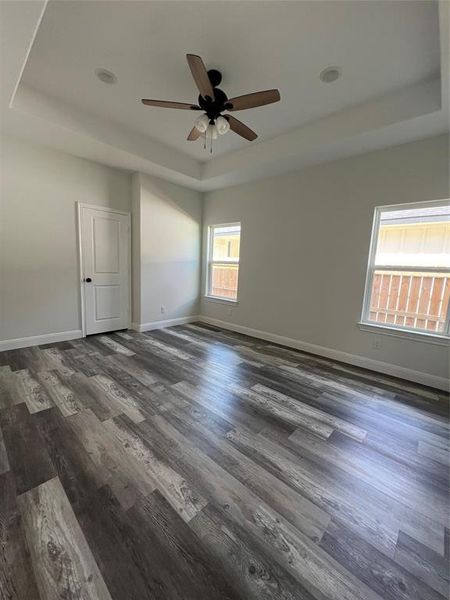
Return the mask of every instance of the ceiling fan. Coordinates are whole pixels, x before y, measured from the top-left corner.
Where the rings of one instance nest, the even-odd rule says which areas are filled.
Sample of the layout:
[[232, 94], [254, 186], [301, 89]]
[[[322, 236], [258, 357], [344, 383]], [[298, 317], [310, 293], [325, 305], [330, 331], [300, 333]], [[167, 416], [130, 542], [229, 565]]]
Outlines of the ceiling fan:
[[206, 139], [211, 140], [211, 152], [212, 150], [212, 140], [228, 132], [230, 129], [247, 140], [252, 141], [257, 138], [257, 134], [234, 116], [222, 113], [226, 110], [230, 112], [248, 109], [274, 103], [280, 100], [280, 92], [276, 89], [267, 90], [248, 94], [229, 99], [225, 93], [217, 87], [221, 83], [222, 77], [221, 73], [216, 69], [207, 70], [201, 57], [193, 54], [186, 54], [187, 60], [193, 77], [199, 91], [198, 104], [189, 103], [142, 99], [143, 104], [150, 106], [198, 111], [203, 111], [203, 114], [196, 119], [194, 126], [186, 139], [193, 142], [203, 135], [206, 143]]

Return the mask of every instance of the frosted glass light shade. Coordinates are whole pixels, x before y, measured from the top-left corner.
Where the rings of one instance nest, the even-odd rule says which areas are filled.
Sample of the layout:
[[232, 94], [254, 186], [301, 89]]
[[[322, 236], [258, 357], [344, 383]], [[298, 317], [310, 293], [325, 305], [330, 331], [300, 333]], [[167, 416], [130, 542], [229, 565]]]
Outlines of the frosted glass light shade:
[[217, 129], [215, 125], [209, 125], [206, 131], [206, 137], [209, 139], [213, 139], [213, 140], [217, 139], [218, 135], [218, 133]]
[[207, 131], [209, 124], [209, 120], [208, 115], [204, 114], [199, 117], [195, 121], [194, 125], [199, 132], [204, 133]]
[[225, 134], [230, 130], [230, 126], [228, 120], [221, 116], [220, 116], [216, 119], [215, 123], [217, 130], [217, 131], [220, 135], [224, 135]]

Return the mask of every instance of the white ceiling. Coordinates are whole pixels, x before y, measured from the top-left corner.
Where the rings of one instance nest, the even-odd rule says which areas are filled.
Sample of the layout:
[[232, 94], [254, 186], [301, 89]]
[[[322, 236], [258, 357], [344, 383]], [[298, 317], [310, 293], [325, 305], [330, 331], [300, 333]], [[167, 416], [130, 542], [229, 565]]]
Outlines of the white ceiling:
[[[1, 131], [131, 171], [140, 170], [201, 190], [212, 189], [448, 131], [449, 2], [388, 0], [325, 1], [247, 1], [215, 0], [201, 1], [65, 0], [0, 0], [2, 94], [0, 121]], [[200, 54], [210, 68], [219, 68], [223, 74], [222, 88], [231, 96], [278, 86], [282, 99], [278, 104], [235, 113], [260, 135], [256, 142], [246, 142], [231, 132], [216, 142], [213, 156], [203, 150], [201, 141], [188, 143], [185, 139], [196, 115], [190, 112], [144, 107], [138, 100], [143, 97], [193, 102], [197, 94], [184, 56], [188, 52]], [[319, 81], [318, 73], [329, 64], [342, 67], [342, 79], [328, 85]], [[118, 75], [118, 84], [108, 87], [93, 75], [96, 67], [107, 68]]]
[[[406, 85], [436, 76], [439, 72], [438, 7], [434, 2], [375, 1], [367, 2], [198, 1], [130, 2], [52, 1], [48, 5], [27, 62], [22, 81], [37, 90], [92, 114], [108, 118], [126, 128], [153, 138], [202, 161], [211, 159], [201, 141], [187, 142], [186, 137], [197, 115], [189, 112], [145, 107], [138, 100], [143, 97], [193, 102], [198, 96], [185, 59], [187, 52], [200, 54], [209, 68], [217, 68], [223, 72], [222, 87], [230, 97], [272, 87], [280, 88], [282, 100], [279, 104], [240, 112], [237, 116], [258, 132], [260, 141], [269, 139], [352, 105], [358, 104]], [[216, 141], [213, 156], [248, 146], [249, 142], [232, 133]], [[343, 78], [333, 84], [323, 84], [317, 75], [327, 65], [340, 65], [343, 71]], [[96, 67], [105, 67], [117, 75], [118, 83], [112, 86], [101, 83], [93, 74]]]

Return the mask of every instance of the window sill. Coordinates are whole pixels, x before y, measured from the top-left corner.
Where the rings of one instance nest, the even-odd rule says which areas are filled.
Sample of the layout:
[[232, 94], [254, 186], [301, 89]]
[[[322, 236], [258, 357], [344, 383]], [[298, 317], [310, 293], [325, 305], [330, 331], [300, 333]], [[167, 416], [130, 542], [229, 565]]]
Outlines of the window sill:
[[213, 296], [205, 295], [204, 298], [209, 301], [217, 302], [218, 303], [231, 304], [235, 305], [239, 304], [239, 301], [226, 298], [217, 297]]
[[357, 322], [360, 330], [384, 335], [388, 335], [405, 339], [437, 345], [445, 346], [449, 345], [450, 338], [444, 335], [424, 332], [414, 331], [367, 322]]

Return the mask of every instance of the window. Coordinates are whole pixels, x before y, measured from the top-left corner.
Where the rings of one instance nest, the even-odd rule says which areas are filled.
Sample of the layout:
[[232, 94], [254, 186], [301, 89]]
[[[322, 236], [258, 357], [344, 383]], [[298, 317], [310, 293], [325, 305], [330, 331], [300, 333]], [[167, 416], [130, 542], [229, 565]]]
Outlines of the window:
[[375, 213], [362, 320], [363, 324], [374, 324], [395, 329], [400, 329], [437, 335], [449, 336], [450, 258], [450, 207], [447, 200], [429, 203], [411, 204], [376, 208]]
[[207, 296], [233, 301], [237, 300], [239, 265], [240, 239], [241, 226], [240, 223], [234, 224], [210, 226], [209, 231], [208, 259]]

